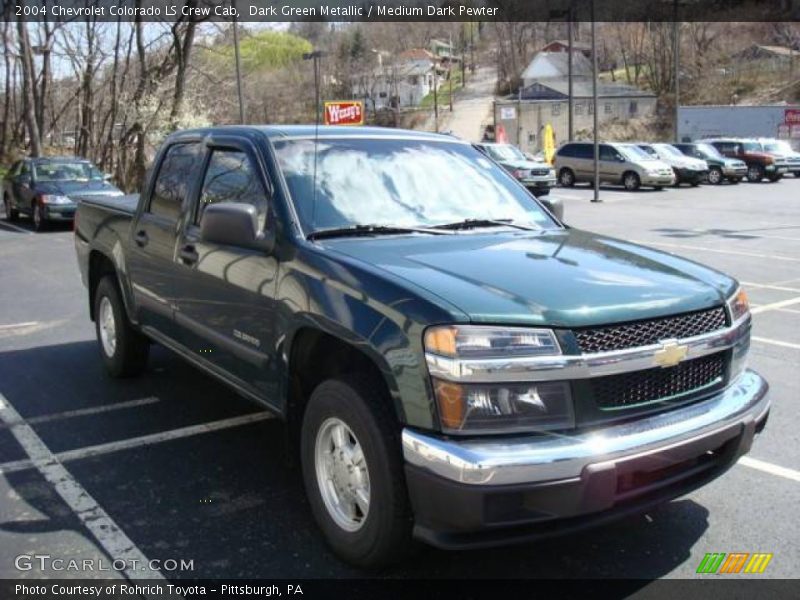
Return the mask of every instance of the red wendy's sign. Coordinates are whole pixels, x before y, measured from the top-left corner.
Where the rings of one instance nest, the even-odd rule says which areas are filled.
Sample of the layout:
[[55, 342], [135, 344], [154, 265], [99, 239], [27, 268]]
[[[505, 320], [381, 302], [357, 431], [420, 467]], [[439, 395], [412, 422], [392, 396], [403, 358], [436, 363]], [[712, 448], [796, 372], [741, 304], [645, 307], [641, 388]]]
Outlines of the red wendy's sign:
[[324, 123], [327, 125], [362, 125], [364, 122], [364, 110], [363, 102], [359, 101], [344, 101], [340, 102], [325, 102], [324, 109]]
[[800, 109], [785, 109], [785, 124], [800, 124]]

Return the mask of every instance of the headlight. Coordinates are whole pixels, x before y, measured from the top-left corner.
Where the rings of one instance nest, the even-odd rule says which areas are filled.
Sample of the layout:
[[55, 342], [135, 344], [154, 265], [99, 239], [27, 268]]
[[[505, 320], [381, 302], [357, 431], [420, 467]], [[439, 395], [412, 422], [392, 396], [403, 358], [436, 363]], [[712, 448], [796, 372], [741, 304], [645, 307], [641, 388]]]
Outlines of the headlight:
[[549, 329], [515, 328], [499, 328], [488, 326], [466, 326], [441, 326], [429, 328], [426, 332], [424, 342], [426, 352], [452, 358], [505, 358], [516, 356], [560, 355], [561, 350], [553, 332]]
[[729, 312], [733, 323], [749, 313], [749, 304], [746, 292], [740, 287], [739, 287], [736, 292], [727, 302]]
[[563, 382], [477, 383], [459, 383], [457, 374], [469, 370], [470, 364], [558, 355], [562, 353], [554, 333], [547, 329], [521, 328], [500, 328], [489, 326], [465, 326], [432, 327], [425, 332], [424, 343], [426, 354], [429, 360], [446, 361], [452, 365], [453, 378], [433, 377], [433, 387], [443, 431], [453, 433], [506, 433], [514, 431], [538, 431], [574, 428], [575, 420], [569, 385]]
[[54, 205], [59, 204], [73, 204], [69, 197], [62, 195], [47, 195], [41, 195], [40, 197], [41, 201], [45, 204], [50, 204]]
[[550, 169], [548, 173], [548, 176], [554, 178], [556, 177], [556, 173], [555, 169]]

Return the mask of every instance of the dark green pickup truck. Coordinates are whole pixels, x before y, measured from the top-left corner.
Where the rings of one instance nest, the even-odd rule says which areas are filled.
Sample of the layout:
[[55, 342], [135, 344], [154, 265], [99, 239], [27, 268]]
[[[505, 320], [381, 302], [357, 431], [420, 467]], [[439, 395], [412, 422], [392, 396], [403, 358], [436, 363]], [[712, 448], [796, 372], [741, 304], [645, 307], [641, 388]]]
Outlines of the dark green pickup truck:
[[734, 279], [698, 264], [625, 241], [573, 229], [560, 222], [508, 173], [468, 144], [444, 135], [370, 128], [258, 127], [219, 127], [178, 133], [166, 139], [140, 198], [94, 198], [80, 202], [74, 239], [102, 356], [112, 376], [130, 376], [144, 371], [150, 343], [158, 342], [283, 418], [288, 436], [299, 455], [312, 512], [332, 549], [351, 563], [372, 567], [399, 558], [416, 538], [449, 549], [537, 538], [602, 522], [679, 496], [717, 477], [746, 452], [768, 417], [767, 383], [745, 367], [752, 324], [746, 297]]

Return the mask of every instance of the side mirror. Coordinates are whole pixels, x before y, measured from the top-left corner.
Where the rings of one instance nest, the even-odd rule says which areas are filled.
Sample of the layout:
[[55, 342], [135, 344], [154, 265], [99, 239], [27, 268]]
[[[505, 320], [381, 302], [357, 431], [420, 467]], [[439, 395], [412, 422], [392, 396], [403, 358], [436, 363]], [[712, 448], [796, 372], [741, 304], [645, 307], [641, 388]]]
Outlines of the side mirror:
[[252, 205], [244, 203], [221, 203], [208, 205], [203, 212], [200, 226], [201, 230], [200, 235], [202, 241], [219, 244], [263, 250], [265, 252], [270, 252], [274, 246], [274, 236], [270, 234], [265, 234], [258, 231], [258, 217], [256, 209]]
[[538, 197], [539, 202], [545, 206], [551, 213], [554, 216], [560, 221], [563, 221], [564, 210], [564, 206], [562, 200], [552, 197]]

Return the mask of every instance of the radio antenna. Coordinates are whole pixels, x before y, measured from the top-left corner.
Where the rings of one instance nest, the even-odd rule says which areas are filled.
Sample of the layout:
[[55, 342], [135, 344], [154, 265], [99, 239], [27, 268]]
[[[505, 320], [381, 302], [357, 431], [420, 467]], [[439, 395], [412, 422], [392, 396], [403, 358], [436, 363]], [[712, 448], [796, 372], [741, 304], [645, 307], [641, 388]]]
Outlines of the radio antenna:
[[312, 182], [312, 228], [315, 224], [316, 218], [317, 180], [318, 146], [319, 136], [320, 114], [320, 58], [325, 55], [321, 50], [316, 50], [309, 53], [303, 53], [303, 60], [313, 60], [314, 81], [315, 91], [315, 118], [314, 141], [313, 175]]

